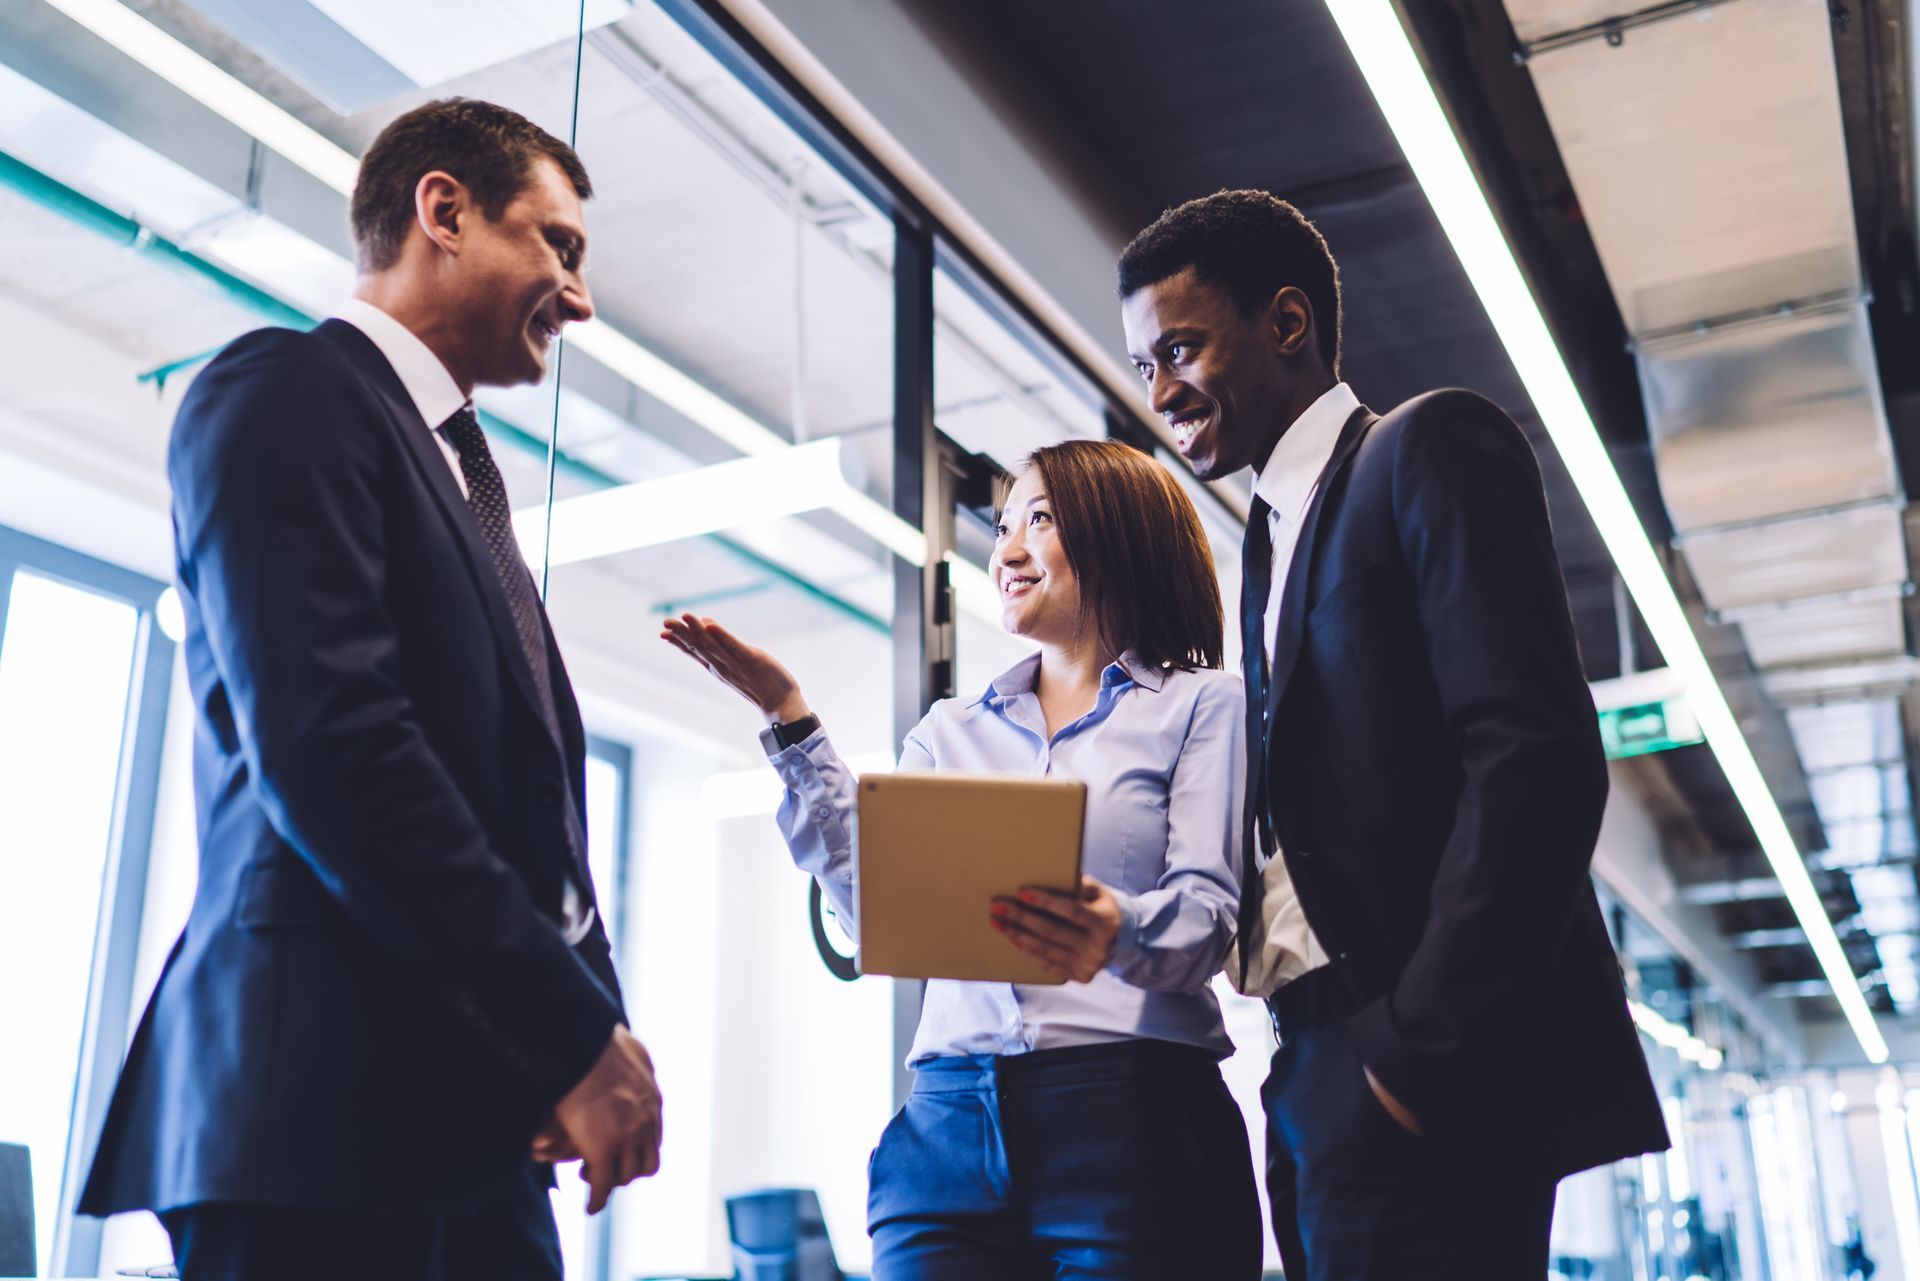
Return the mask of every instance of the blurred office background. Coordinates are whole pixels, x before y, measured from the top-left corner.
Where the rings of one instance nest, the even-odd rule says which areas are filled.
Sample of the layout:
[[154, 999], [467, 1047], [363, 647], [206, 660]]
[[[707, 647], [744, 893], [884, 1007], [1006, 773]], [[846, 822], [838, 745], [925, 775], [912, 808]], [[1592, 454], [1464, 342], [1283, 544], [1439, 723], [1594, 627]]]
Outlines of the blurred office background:
[[[346, 201], [357, 153], [401, 110], [452, 93], [500, 101], [577, 143], [598, 191], [588, 210], [596, 322], [572, 331], [546, 385], [478, 397], [593, 735], [588, 824], [636, 1029], [658, 1061], [668, 1118], [663, 1170], [589, 1222], [571, 1177], [556, 1194], [572, 1277], [734, 1276], [727, 1197], [771, 1187], [815, 1190], [840, 1267], [863, 1272], [866, 1156], [900, 1095], [913, 987], [831, 972], [835, 945], [769, 821], [780, 793], [755, 744], [757, 717], [654, 638], [665, 612], [709, 613], [788, 660], [846, 755], [881, 770], [930, 697], [975, 692], [1018, 655], [983, 584], [993, 477], [1037, 445], [1113, 435], [1155, 452], [1193, 487], [1232, 609], [1246, 487], [1201, 488], [1163, 440], [1122, 353], [1110, 266], [1126, 237], [1167, 205], [1226, 186], [1267, 186], [1319, 221], [1346, 275], [1348, 381], [1377, 409], [1434, 386], [1469, 385], [1499, 400], [1534, 438], [1615, 779], [1595, 869], [1677, 1145], [1671, 1154], [1583, 1174], [1564, 1185], [1553, 1252], [1565, 1278], [1791, 1280], [1920, 1277], [1920, 920], [1912, 778], [1916, 717], [1907, 475], [1920, 439], [1911, 14], [1901, 0], [1442, 0], [1396, 7], [1381, 0], [976, 0], [0, 0], [0, 1146], [0, 1245], [32, 1225], [26, 1272], [87, 1277], [166, 1263], [167, 1239], [147, 1215], [97, 1222], [70, 1214], [119, 1058], [193, 895], [192, 718], [175, 644], [164, 444], [183, 390], [212, 351], [259, 324], [312, 325], [351, 288]], [[1239, 1052], [1226, 1068], [1261, 1149], [1257, 1089], [1273, 1044], [1263, 1009], [1223, 991]]]

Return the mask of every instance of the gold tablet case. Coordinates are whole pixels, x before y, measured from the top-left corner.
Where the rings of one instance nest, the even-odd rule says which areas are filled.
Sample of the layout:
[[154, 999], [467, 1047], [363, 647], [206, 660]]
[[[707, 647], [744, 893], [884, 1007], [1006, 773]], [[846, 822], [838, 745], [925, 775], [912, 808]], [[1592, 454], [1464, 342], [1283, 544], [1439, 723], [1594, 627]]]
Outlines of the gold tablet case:
[[1078, 885], [1087, 786], [1080, 781], [977, 774], [904, 772], [864, 776], [858, 784], [855, 829], [861, 971], [866, 974], [1038, 984], [1063, 982], [990, 926], [991, 900], [1031, 884], [1068, 890]]

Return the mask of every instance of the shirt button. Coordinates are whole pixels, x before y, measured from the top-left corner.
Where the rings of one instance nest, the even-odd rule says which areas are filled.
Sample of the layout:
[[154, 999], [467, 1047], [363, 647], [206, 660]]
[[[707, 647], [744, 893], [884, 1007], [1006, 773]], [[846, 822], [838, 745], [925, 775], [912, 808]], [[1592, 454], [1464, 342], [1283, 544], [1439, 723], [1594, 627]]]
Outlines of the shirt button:
[[832, 812], [830, 807], [824, 805], [816, 808], [816, 816], [822, 819], [830, 818]]

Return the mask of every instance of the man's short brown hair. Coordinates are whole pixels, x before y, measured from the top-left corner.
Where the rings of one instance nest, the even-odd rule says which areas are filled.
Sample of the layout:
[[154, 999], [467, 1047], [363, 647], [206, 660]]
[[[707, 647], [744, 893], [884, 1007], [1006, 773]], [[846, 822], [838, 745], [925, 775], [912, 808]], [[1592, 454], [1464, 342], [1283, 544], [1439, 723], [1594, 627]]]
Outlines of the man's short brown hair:
[[436, 170], [448, 173], [472, 192], [479, 209], [490, 220], [498, 220], [515, 197], [526, 188], [534, 166], [544, 158], [556, 163], [583, 201], [593, 195], [590, 180], [574, 149], [516, 112], [491, 103], [458, 97], [432, 101], [398, 117], [382, 130], [362, 158], [349, 210], [361, 271], [378, 271], [394, 266], [415, 215], [415, 191], [421, 178]]

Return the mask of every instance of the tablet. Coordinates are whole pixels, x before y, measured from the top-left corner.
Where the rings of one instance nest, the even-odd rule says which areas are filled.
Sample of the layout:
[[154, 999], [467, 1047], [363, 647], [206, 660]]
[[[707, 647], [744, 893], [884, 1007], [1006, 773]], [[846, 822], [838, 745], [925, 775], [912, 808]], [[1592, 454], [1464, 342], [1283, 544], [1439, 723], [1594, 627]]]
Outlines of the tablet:
[[1027, 884], [1070, 890], [1079, 884], [1086, 786], [1078, 781], [960, 773], [905, 772], [862, 776], [858, 784], [855, 833], [861, 972], [913, 978], [941, 978], [1036, 984], [1063, 983], [991, 926], [990, 906], [995, 896], [1014, 895]]

